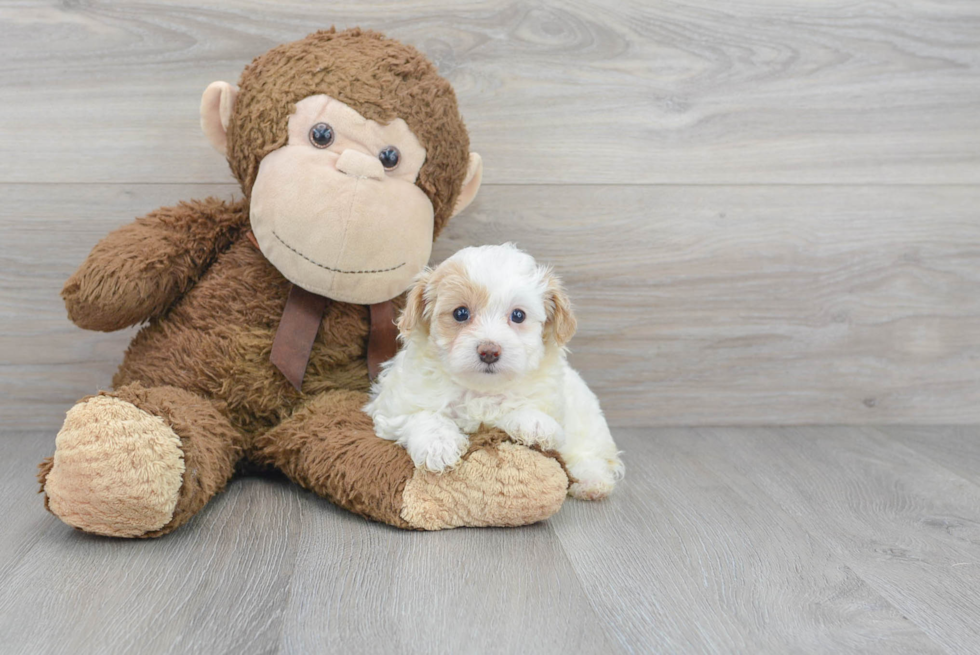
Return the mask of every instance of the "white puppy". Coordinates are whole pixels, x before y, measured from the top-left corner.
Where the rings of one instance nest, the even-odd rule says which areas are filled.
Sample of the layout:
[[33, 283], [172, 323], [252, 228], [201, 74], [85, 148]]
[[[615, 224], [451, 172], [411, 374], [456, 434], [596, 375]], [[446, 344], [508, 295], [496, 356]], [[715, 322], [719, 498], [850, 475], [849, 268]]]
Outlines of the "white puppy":
[[464, 248], [433, 270], [424, 271], [409, 294], [407, 305], [398, 322], [403, 348], [385, 367], [372, 389], [372, 399], [364, 409], [373, 419], [377, 435], [403, 445], [417, 466], [439, 472], [456, 465], [468, 447], [468, 436], [482, 425], [500, 428], [518, 443], [558, 450], [576, 481], [569, 492], [577, 498], [598, 499], [607, 496], [625, 471], [598, 402], [580, 376], [567, 363], [565, 346], [577, 328], [569, 300], [557, 277], [512, 244]]

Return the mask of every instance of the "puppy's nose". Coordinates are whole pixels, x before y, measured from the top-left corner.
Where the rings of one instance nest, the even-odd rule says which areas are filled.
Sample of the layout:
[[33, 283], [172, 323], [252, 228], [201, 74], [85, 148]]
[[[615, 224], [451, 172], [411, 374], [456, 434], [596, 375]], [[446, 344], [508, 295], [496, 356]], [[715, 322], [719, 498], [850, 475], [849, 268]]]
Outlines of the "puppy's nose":
[[501, 353], [501, 348], [498, 344], [491, 342], [481, 342], [477, 348], [478, 355], [481, 361], [487, 364], [492, 364], [499, 360]]
[[336, 162], [336, 166], [339, 171], [353, 177], [380, 180], [384, 179], [384, 168], [380, 161], [377, 157], [372, 157], [362, 152], [351, 149], [346, 149], [341, 155]]

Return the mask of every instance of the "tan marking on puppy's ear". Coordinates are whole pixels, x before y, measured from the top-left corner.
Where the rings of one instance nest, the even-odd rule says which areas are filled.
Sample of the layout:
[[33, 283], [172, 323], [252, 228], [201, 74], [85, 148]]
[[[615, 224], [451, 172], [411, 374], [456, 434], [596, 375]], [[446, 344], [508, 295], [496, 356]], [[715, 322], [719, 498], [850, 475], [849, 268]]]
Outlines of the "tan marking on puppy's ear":
[[433, 271], [427, 267], [417, 278], [407, 297], [406, 305], [396, 324], [403, 339], [421, 325], [428, 330], [428, 317], [426, 313], [426, 290], [431, 280]]
[[572, 309], [571, 302], [559, 278], [553, 274], [549, 272], [547, 289], [545, 293], [545, 301], [547, 313], [547, 319], [545, 325], [545, 335], [552, 335], [557, 345], [563, 347], [570, 341], [577, 329], [577, 322]]
[[222, 81], [212, 83], [207, 87], [202, 96], [200, 111], [200, 117], [202, 130], [214, 149], [223, 155], [227, 155], [227, 129], [231, 119], [238, 93], [238, 87]]
[[481, 185], [483, 168], [482, 159], [478, 153], [470, 153], [469, 158], [466, 175], [452, 212], [451, 217], [455, 216], [465, 209], [475, 198]]

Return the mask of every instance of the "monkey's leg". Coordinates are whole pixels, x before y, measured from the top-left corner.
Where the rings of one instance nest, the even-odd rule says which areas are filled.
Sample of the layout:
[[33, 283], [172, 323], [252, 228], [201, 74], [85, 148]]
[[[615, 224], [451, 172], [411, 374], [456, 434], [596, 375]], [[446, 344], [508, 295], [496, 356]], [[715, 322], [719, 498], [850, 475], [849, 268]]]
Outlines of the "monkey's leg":
[[67, 524], [87, 532], [114, 537], [154, 537], [168, 533], [194, 516], [212, 496], [223, 490], [243, 452], [244, 438], [207, 399], [174, 387], [145, 387], [135, 383], [79, 401], [69, 412], [57, 437], [55, 454], [41, 463], [39, 477], [47, 508]]
[[350, 391], [330, 391], [316, 397], [275, 428], [257, 439], [252, 459], [276, 466], [300, 485], [353, 512], [401, 528], [432, 530], [464, 526], [512, 526], [529, 524], [548, 518], [560, 508], [570, 484], [561, 464], [555, 458], [502, 439], [504, 434], [474, 436], [470, 450], [455, 469], [439, 474], [417, 470], [407, 452], [396, 443], [375, 436], [371, 419], [360, 410], [368, 401], [366, 394]]

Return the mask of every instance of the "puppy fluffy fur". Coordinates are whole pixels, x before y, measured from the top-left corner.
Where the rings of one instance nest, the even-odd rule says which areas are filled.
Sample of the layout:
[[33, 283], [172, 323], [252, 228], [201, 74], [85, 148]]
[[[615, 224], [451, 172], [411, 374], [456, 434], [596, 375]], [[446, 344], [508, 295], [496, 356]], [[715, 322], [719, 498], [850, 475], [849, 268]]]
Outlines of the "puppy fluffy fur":
[[377, 435], [403, 445], [418, 467], [440, 472], [457, 464], [468, 445], [468, 434], [481, 425], [500, 428], [520, 443], [559, 450], [576, 482], [569, 489], [573, 497], [595, 500], [607, 496], [624, 473], [624, 468], [598, 402], [580, 376], [567, 363], [565, 347], [577, 327], [570, 302], [557, 276], [511, 244], [462, 249], [433, 270], [426, 270], [415, 283], [398, 324], [403, 348], [385, 367], [372, 389], [371, 400], [364, 410], [372, 417]]

